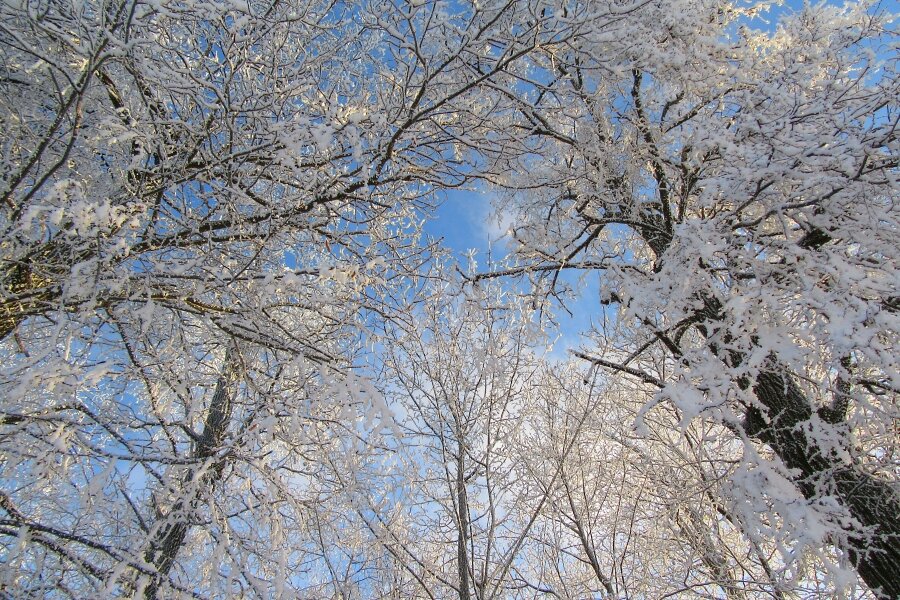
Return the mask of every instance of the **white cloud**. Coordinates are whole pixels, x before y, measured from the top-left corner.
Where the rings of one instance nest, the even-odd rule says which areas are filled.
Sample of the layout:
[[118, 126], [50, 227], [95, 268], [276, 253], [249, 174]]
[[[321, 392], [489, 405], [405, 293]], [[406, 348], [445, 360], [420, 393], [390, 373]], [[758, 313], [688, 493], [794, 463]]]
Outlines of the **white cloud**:
[[513, 222], [513, 215], [507, 212], [500, 211], [497, 207], [496, 198], [492, 193], [482, 193], [476, 205], [477, 209], [470, 212], [469, 217], [475, 233], [480, 237], [485, 246], [502, 246], [509, 235]]

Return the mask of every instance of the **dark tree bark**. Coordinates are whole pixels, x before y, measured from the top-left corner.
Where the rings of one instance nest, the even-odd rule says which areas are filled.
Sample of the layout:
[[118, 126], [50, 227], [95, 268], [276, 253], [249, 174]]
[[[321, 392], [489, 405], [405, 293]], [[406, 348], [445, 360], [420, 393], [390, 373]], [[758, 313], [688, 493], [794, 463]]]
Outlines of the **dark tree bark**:
[[155, 567], [156, 575], [145, 589], [144, 596], [146, 600], [155, 600], [160, 597], [160, 585], [168, 576], [189, 531], [196, 511], [204, 494], [213, 486], [224, 465], [223, 459], [213, 460], [211, 465], [204, 464], [215, 456], [225, 438], [233, 409], [233, 390], [230, 389], [235, 370], [235, 351], [230, 349], [226, 354], [223, 370], [217, 381], [213, 396], [206, 416], [202, 433], [197, 437], [191, 456], [201, 464], [200, 468], [190, 468], [183, 478], [183, 489], [180, 497], [164, 518], [165, 523], [155, 531], [144, 559]]
[[[867, 585], [880, 599], [893, 600], [900, 598], [900, 497], [892, 483], [864, 471], [856, 460], [848, 463], [827, 448], [823, 448], [809, 428], [815, 413], [816, 427], [826, 430], [831, 438], [842, 440], [845, 447], [849, 447], [848, 430], [842, 426], [844, 415], [837, 415], [834, 406], [814, 411], [813, 404], [796, 382], [788, 369], [770, 355], [767, 366], [753, 381], [743, 380], [737, 382], [742, 389], [751, 388], [761, 407], [751, 406], [746, 408], [743, 428], [748, 435], [767, 444], [789, 469], [801, 472], [793, 481], [808, 500], [830, 496], [837, 498], [862, 527], [859, 531], [849, 531], [846, 543], [839, 542]], [[721, 302], [710, 296], [703, 298], [704, 305], [698, 330], [709, 339], [712, 329], [724, 322]], [[709, 347], [717, 357], [731, 367], [739, 366], [745, 360], [741, 353], [710, 342]], [[839, 394], [846, 395], [848, 389], [840, 389]], [[846, 398], [837, 398], [839, 404], [845, 403]], [[726, 346], [729, 339], [723, 336]]]
[[[900, 598], [900, 499], [890, 483], [863, 471], [858, 464], [848, 464], [821, 447], [804, 426], [814, 415], [809, 401], [785, 370], [769, 370], [758, 375], [753, 391], [766, 410], [766, 415], [756, 408], [748, 409], [745, 422], [747, 432], [769, 445], [789, 469], [798, 469], [801, 474], [796, 483], [806, 498], [811, 499], [828, 495], [836, 496], [862, 526], [864, 531], [851, 532], [845, 548], [863, 580], [878, 597], [893, 600]], [[842, 439], [847, 436], [834, 425], [822, 422], [822, 427], [832, 428]]]
[[457, 491], [458, 526], [457, 547], [457, 564], [459, 576], [459, 600], [470, 600], [469, 563], [467, 547], [468, 541], [468, 510], [467, 493], [465, 477], [465, 448], [461, 442], [458, 449], [456, 481]]

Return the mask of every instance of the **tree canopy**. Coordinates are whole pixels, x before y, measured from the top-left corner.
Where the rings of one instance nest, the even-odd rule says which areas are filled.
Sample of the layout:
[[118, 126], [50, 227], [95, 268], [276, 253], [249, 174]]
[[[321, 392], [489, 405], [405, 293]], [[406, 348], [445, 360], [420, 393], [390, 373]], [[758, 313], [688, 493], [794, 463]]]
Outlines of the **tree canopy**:
[[[900, 598], [900, 314], [896, 19], [881, 2], [781, 6], [778, 2], [723, 0], [368, 0], [347, 3], [315, 0], [29, 0], [0, 6], [0, 597], [19, 598], [655, 598]], [[461, 261], [423, 229], [447, 190], [490, 191], [510, 228], [499, 254]], [[578, 303], [594, 323], [560, 358], [554, 314], [567, 309], [582, 275], [600, 277], [600, 295]]]

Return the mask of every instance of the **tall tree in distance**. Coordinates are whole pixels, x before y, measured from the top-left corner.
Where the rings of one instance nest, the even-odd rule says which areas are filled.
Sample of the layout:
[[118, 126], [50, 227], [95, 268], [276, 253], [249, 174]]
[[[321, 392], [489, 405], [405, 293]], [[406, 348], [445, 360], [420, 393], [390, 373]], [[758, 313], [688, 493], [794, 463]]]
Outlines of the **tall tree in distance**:
[[[533, 439], [523, 450], [523, 460], [531, 473], [559, 473], [550, 492], [550, 498], [530, 535], [526, 556], [517, 572], [517, 581], [527, 588], [570, 598], [670, 597], [783, 598], [793, 594], [828, 597], [834, 590], [815, 584], [813, 567], [789, 574], [778, 561], [771, 544], [758, 545], [743, 533], [743, 527], [721, 499], [721, 490], [740, 461], [741, 443], [720, 434], [721, 425], [699, 418], [683, 428], [678, 425], [682, 416], [676, 408], [662, 403], [641, 412], [655, 391], [645, 383], [605, 376], [603, 371], [574, 359], [544, 370], [534, 392], [540, 399], [531, 402]], [[546, 487], [552, 481], [547, 475], [532, 478], [535, 486]], [[634, 422], [640, 417], [641, 431], [635, 431]]]
[[509, 593], [510, 572], [530, 526], [530, 517], [546, 499], [546, 495], [530, 497], [524, 493], [519, 454], [521, 450], [520, 432], [526, 418], [528, 390], [534, 383], [541, 362], [527, 343], [539, 333], [527, 305], [495, 284], [463, 292], [452, 276], [442, 276], [446, 282], [428, 287], [429, 291], [411, 329], [395, 331], [386, 341], [385, 363], [389, 394], [393, 398], [403, 442], [401, 453], [410, 477], [405, 490], [409, 501], [403, 505], [409, 548], [417, 556], [412, 564], [432, 588], [418, 594], [464, 599], [501, 597]]

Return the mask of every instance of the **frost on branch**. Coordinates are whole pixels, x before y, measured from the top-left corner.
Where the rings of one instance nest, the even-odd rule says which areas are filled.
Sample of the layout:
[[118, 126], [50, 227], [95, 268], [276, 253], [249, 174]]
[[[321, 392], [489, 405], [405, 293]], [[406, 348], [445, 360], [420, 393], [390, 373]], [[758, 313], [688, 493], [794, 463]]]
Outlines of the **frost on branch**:
[[[776, 17], [759, 4], [715, 0], [423, 2], [91, 1], [6, 3], [0, 11], [0, 591], [18, 597], [574, 597], [898, 597], [897, 465], [897, 79], [890, 17], [881, 5], [809, 6]], [[445, 188], [466, 189], [493, 185], [506, 200], [511, 232], [506, 264], [463, 275], [421, 228]], [[594, 327], [575, 365], [534, 354], [551, 333], [540, 330], [553, 299], [566, 296], [564, 270], [600, 274]]]

